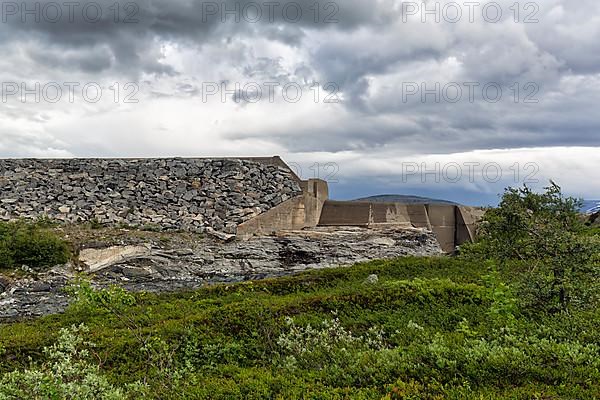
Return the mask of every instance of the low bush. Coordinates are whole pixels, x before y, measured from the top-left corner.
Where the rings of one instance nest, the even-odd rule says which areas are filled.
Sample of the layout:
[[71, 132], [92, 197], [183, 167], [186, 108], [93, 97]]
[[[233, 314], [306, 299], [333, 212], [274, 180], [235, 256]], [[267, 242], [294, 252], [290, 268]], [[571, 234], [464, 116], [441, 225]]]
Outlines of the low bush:
[[105, 377], [100, 374], [98, 366], [91, 363], [91, 355], [89, 349], [93, 344], [83, 342], [82, 335], [87, 329], [83, 326], [60, 329], [58, 342], [49, 347], [43, 349], [43, 353], [48, 357], [48, 361], [38, 366], [34, 365], [27, 369], [14, 371], [3, 375], [0, 379], [0, 400], [33, 399], [112, 400], [122, 400], [126, 398], [124, 392], [110, 384]]
[[[30, 382], [28, 377], [38, 376], [56, 387], [57, 375], [48, 375], [57, 361], [45, 349], [65, 342], [61, 330], [84, 322], [88, 329], [76, 331], [78, 353], [87, 348], [91, 357], [71, 357], [71, 364], [84, 366], [85, 374], [60, 375], [62, 381], [74, 382], [73, 390], [84, 390], [86, 382], [102, 382], [108, 393], [118, 393], [126, 398], [169, 399], [463, 399], [600, 398], [600, 340], [598, 303], [563, 314], [540, 311], [534, 315], [520, 310], [515, 288], [522, 265], [509, 263], [501, 270], [492, 262], [484, 264], [449, 258], [406, 258], [360, 264], [353, 267], [314, 271], [290, 277], [248, 283], [214, 286], [188, 293], [130, 295], [118, 288], [94, 289], [84, 282], [77, 282], [70, 291], [77, 296], [77, 303], [64, 314], [0, 326], [0, 378], [4, 382]], [[374, 273], [380, 278], [376, 284], [364, 285], [365, 278]], [[11, 400], [10, 386], [0, 384], [0, 393]], [[34, 398], [39, 393], [27, 386], [26, 398]], [[83, 346], [92, 341], [95, 347]]]
[[518, 189], [510, 188], [506, 190], [498, 207], [487, 210], [479, 226], [477, 242], [462, 246], [461, 253], [463, 257], [483, 261], [491, 259], [497, 261], [500, 268], [506, 268], [509, 263], [521, 262], [527, 265], [527, 269], [521, 273], [520, 296], [521, 303], [534, 311], [564, 312], [571, 306], [590, 304], [590, 296], [594, 296], [600, 286], [600, 264], [597, 259], [600, 240], [597, 236], [589, 234], [579, 213], [580, 201], [563, 195], [559, 186], [552, 182], [543, 193], [537, 193], [526, 186]]
[[47, 222], [43, 221], [39, 223], [19, 221], [14, 222], [0, 222], [0, 267], [5, 269], [19, 267], [24, 265], [37, 270], [65, 263], [69, 260], [70, 253], [68, 244], [54, 233], [47, 226]]

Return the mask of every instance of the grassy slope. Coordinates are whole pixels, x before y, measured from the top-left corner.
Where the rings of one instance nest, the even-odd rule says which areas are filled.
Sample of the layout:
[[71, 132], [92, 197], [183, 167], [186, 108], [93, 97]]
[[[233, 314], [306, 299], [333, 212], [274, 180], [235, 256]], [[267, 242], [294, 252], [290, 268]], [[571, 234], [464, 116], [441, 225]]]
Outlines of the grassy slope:
[[[84, 322], [90, 329], [87, 339], [95, 343], [94, 355], [111, 381], [119, 385], [143, 379], [152, 387], [150, 392], [154, 398], [221, 398], [225, 399], [272, 398], [382, 398], [393, 388], [396, 398], [565, 398], [592, 398], [600, 395], [600, 384], [595, 343], [600, 343], [600, 315], [596, 310], [584, 311], [568, 316], [529, 315], [516, 312], [513, 323], [494, 315], [494, 289], [486, 288], [480, 276], [487, 274], [485, 267], [450, 258], [405, 258], [357, 265], [353, 267], [309, 272], [297, 276], [243, 284], [210, 287], [196, 292], [164, 295], [138, 295], [136, 305], [126, 308], [122, 317], [83, 307], [70, 309], [66, 314], [0, 326], [0, 346], [7, 350], [0, 358], [0, 373], [29, 366], [28, 356], [39, 362], [43, 357], [40, 349], [53, 343], [60, 328]], [[330, 365], [292, 370], [282, 365], [277, 339], [286, 329], [285, 316], [293, 316], [296, 324], [317, 326], [324, 320], [331, 319], [336, 312], [343, 326], [360, 335], [375, 325], [384, 329], [388, 349], [353, 353], [349, 358], [332, 357]], [[159, 337], [168, 344], [178, 366], [186, 362], [195, 368], [189, 377], [173, 386], [166, 385], [159, 359], [148, 360], [148, 353], [140, 350], [138, 338]], [[378, 284], [365, 284], [364, 280], [370, 274], [378, 274]], [[507, 271], [500, 279], [509, 282], [518, 271]]]

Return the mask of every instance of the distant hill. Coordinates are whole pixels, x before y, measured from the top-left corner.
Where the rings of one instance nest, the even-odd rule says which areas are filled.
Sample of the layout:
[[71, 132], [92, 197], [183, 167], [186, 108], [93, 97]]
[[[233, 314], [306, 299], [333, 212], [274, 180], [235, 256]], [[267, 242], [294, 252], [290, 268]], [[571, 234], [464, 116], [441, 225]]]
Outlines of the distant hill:
[[424, 204], [422, 203], [431, 204], [458, 205], [460, 204], [450, 201], [429, 198], [418, 196], [408, 195], [404, 195], [390, 194], [388, 195], [379, 195], [353, 200], [354, 201], [373, 202], [392, 203], [415, 204]]

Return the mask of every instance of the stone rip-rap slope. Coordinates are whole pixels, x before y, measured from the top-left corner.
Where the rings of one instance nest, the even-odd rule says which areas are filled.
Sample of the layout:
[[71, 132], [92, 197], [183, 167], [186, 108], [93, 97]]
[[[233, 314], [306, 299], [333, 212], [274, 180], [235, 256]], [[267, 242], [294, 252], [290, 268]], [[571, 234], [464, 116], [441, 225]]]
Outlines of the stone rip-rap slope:
[[70, 223], [93, 221], [108, 225], [155, 226], [170, 230], [204, 231], [208, 228], [235, 234], [237, 225], [301, 193], [301, 189], [287, 169], [245, 160], [217, 159], [67, 159], [45, 160], [0, 160], [0, 218], [6, 220], [21, 218], [31, 219], [44, 216]]

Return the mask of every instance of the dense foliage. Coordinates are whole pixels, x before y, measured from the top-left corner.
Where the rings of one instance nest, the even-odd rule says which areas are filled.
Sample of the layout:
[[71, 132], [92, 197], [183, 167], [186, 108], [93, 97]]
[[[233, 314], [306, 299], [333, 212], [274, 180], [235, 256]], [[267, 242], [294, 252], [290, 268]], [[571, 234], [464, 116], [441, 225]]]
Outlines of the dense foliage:
[[[410, 258], [357, 265], [353, 267], [311, 272], [292, 277], [243, 284], [215, 286], [191, 293], [133, 296], [116, 288], [98, 291], [81, 281], [71, 290], [80, 299], [66, 314], [0, 326], [0, 347], [5, 349], [0, 361], [0, 399], [33, 398], [135, 398], [261, 399], [268, 398], [355, 399], [394, 398], [436, 399], [455, 398], [590, 398], [600, 395], [600, 312], [596, 307], [574, 311], [568, 316], [550, 313], [529, 314], [520, 309], [511, 284], [526, 267], [511, 263], [510, 269], [495, 271], [493, 266], [458, 259], [440, 258]], [[62, 371], [65, 356], [55, 357], [57, 349], [77, 360], [72, 370]], [[65, 375], [75, 396], [63, 397]], [[32, 383], [32, 375], [46, 382], [44, 389]], [[370, 274], [378, 274], [378, 282], [364, 282]], [[95, 397], [80, 395], [91, 389], [97, 390]], [[46, 396], [51, 389], [58, 397]], [[82, 322], [88, 329], [77, 328]]]
[[66, 263], [69, 259], [69, 248], [66, 242], [60, 238], [45, 226], [47, 222], [39, 221], [35, 223], [31, 222], [18, 221], [16, 222], [0, 222], [0, 269], [5, 268], [9, 268], [20, 267], [24, 265], [34, 269], [40, 269]]
[[477, 243], [463, 247], [462, 254], [467, 257], [482, 260], [496, 260], [502, 269], [512, 262], [524, 262], [529, 266], [521, 281], [519, 297], [534, 308], [557, 312], [564, 311], [571, 305], [595, 304], [595, 296], [600, 293], [598, 283], [600, 264], [598, 253], [600, 242], [595, 234], [587, 234], [589, 230], [578, 212], [581, 203], [576, 199], [562, 196], [560, 187], [552, 182], [544, 193], [537, 193], [526, 187], [518, 189], [507, 189], [498, 208], [487, 210], [479, 229]]

